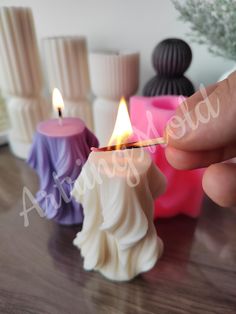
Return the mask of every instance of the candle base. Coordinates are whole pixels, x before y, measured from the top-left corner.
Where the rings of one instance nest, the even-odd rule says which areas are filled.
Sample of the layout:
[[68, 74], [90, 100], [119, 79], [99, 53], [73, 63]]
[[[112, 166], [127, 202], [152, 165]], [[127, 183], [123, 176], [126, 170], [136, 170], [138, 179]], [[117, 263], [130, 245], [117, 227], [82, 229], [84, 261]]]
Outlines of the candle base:
[[29, 152], [37, 124], [45, 118], [46, 111], [47, 105], [43, 98], [39, 97], [34, 98], [14, 97], [10, 97], [7, 103], [7, 107], [9, 118], [11, 123], [11, 127], [9, 135], [9, 140], [10, 144], [13, 154], [20, 158], [25, 159], [28, 157]]

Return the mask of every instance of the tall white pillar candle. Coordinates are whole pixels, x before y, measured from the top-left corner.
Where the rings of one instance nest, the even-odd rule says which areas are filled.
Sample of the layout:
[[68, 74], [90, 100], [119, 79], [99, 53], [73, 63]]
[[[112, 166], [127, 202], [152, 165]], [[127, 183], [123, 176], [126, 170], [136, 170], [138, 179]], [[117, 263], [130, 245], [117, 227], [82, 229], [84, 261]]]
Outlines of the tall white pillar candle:
[[0, 37], [0, 49], [3, 66], [3, 72], [1, 85], [3, 85], [3, 91], [9, 95], [13, 95], [23, 97], [32, 97], [40, 94], [42, 87], [42, 75], [40, 65], [39, 55], [37, 47], [34, 25], [31, 8], [17, 7], [2, 7], [0, 10], [0, 24], [1, 28]]
[[33, 135], [35, 131], [37, 123], [42, 120], [47, 116], [49, 109], [45, 101], [42, 100], [41, 94], [43, 83], [40, 65], [40, 60], [38, 51], [33, 18], [31, 9], [22, 7], [2, 7], [0, 10], [0, 41], [1, 67], [2, 73], [0, 77], [0, 82], [2, 90], [7, 97], [7, 108], [9, 115], [11, 129], [9, 137], [10, 146], [14, 154], [21, 158], [26, 158], [29, 152]]

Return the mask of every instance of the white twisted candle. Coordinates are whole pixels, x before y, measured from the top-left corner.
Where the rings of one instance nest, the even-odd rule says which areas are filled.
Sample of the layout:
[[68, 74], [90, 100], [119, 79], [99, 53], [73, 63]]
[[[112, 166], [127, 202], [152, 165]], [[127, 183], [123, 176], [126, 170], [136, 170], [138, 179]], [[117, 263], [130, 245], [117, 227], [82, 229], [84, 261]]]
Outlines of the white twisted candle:
[[84, 219], [82, 231], [78, 233], [73, 243], [79, 248], [84, 259], [84, 268], [87, 270], [97, 270], [109, 279], [118, 281], [129, 280], [142, 272], [147, 271], [153, 267], [163, 251], [163, 244], [161, 240], [157, 235], [153, 221], [153, 200], [163, 192], [165, 188], [165, 179], [153, 163], [148, 153], [140, 149], [108, 152], [92, 152], [83, 168], [79, 178], [76, 180], [72, 194], [78, 202], [82, 203], [84, 210]]

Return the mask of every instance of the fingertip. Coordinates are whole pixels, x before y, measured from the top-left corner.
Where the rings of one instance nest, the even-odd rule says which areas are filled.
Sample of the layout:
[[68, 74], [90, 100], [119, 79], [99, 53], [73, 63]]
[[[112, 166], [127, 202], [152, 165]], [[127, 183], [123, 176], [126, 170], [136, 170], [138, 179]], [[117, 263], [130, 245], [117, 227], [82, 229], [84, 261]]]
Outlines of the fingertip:
[[205, 172], [203, 178], [202, 184], [205, 192], [211, 199], [219, 205], [223, 207], [230, 207], [236, 205], [236, 165], [230, 164], [215, 164], [208, 167]]

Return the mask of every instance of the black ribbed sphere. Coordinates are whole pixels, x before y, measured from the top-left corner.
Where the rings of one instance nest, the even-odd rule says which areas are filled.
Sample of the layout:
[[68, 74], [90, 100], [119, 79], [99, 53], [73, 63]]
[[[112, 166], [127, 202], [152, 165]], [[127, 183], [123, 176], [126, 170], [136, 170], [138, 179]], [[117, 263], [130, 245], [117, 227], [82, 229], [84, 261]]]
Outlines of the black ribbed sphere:
[[182, 76], [189, 66], [191, 62], [192, 58], [192, 54], [190, 46], [184, 41], [180, 39], [174, 38], [171, 38], [164, 40], [158, 44], [155, 48], [153, 52], [152, 59], [153, 65], [157, 73], [162, 76], [169, 77], [175, 77]]
[[151, 97], [159, 95], [177, 95], [190, 96], [194, 93], [194, 89], [193, 85], [189, 79], [184, 76], [177, 78], [169, 78], [160, 76], [156, 75], [158, 76], [153, 77], [145, 86], [143, 90], [143, 95], [149, 97]]

